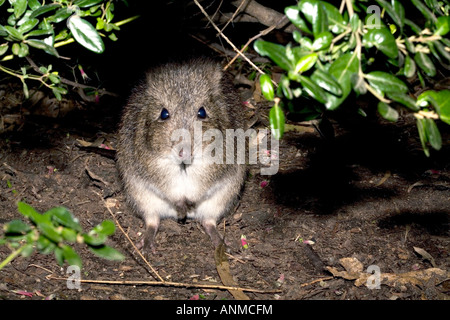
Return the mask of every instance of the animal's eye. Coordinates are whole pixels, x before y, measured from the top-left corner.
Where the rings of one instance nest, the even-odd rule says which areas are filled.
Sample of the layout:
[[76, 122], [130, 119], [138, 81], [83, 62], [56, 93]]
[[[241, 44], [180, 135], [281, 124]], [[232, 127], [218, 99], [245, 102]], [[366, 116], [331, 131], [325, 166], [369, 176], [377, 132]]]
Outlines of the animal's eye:
[[204, 107], [201, 107], [198, 111], [197, 116], [199, 117], [197, 118], [204, 119], [205, 119], [207, 115], [206, 113], [206, 109], [205, 111]]
[[161, 112], [160, 118], [162, 119], [160, 120], [165, 120], [169, 118], [170, 116], [169, 111], [167, 109], [163, 108]]

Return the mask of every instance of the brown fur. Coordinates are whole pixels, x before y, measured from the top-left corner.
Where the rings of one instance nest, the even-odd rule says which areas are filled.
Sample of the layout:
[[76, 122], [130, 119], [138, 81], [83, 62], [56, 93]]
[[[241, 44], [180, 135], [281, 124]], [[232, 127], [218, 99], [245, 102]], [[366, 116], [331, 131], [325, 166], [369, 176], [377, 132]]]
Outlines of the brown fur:
[[[135, 88], [125, 108], [119, 133], [119, 140], [117, 156], [118, 167], [131, 208], [144, 218], [147, 226], [144, 245], [155, 251], [154, 240], [161, 218], [174, 218], [180, 221], [190, 218], [200, 221], [216, 246], [223, 241], [215, 227], [220, 218], [231, 210], [237, 202], [239, 193], [244, 181], [245, 170], [243, 165], [231, 164], [199, 163], [196, 157], [195, 142], [191, 143], [191, 157], [188, 156], [188, 148], [174, 153], [174, 148], [178, 141], [171, 141], [171, 134], [178, 129], [185, 129], [194, 137], [194, 122], [198, 121], [197, 112], [202, 106], [206, 110], [207, 118], [202, 120], [203, 133], [209, 129], [218, 129], [223, 135], [225, 158], [225, 129], [245, 129], [244, 113], [237, 94], [228, 78], [221, 70], [220, 65], [209, 60], [197, 59], [182, 64], [174, 63], [163, 65], [148, 73], [145, 81]], [[193, 163], [185, 165], [177, 163], [177, 156], [191, 159]], [[161, 120], [160, 115], [163, 108], [169, 110], [170, 116], [168, 120]], [[211, 142], [207, 141], [203, 143], [203, 150]]]

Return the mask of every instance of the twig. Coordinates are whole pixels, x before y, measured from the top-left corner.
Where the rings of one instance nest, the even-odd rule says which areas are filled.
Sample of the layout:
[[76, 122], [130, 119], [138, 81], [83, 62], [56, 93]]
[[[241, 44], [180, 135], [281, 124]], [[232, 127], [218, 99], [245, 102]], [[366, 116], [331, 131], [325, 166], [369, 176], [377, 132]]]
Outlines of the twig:
[[[183, 283], [165, 281], [150, 264], [135, 245], [128, 235], [122, 227], [112, 211], [107, 205], [104, 199], [98, 193], [94, 192], [100, 197], [104, 204], [107, 209], [113, 218], [115, 223], [131, 244], [136, 251], [145, 262], [160, 281], [131, 281], [93, 280], [86, 279], [84, 280], [80, 280], [80, 282], [89, 283], [119, 284], [130, 285], [156, 285], [178, 287], [186, 287], [205, 288], [227, 290], [238, 290], [259, 293], [278, 293], [282, 290], [263, 290], [257, 289], [236, 287], [232, 286], [214, 285], [203, 284]], [[50, 276], [49, 279], [62, 280], [67, 280], [67, 278], [63, 278]]]
[[221, 30], [222, 33], [232, 21], [233, 21], [237, 14], [239, 14], [240, 11], [242, 7], [246, 2], [246, 0], [242, 0], [241, 2], [234, 13], [233, 14], [231, 18], [229, 19], [225, 25]]
[[[96, 90], [99, 94], [105, 95], [103, 94], [110, 95], [116, 97], [118, 97], [118, 95], [114, 93], [108, 91], [104, 89], [98, 89], [94, 87], [78, 83], [64, 78], [60, 77], [60, 81], [65, 84], [75, 87], [83, 89], [92, 89]], [[33, 60], [28, 56], [25, 57], [28, 62], [35, 71], [42, 75], [44, 74], [39, 68]]]
[[[280, 29], [289, 23], [288, 19], [284, 20], [284, 24], [279, 24], [277, 21], [286, 16], [284, 14], [260, 4], [254, 0], [246, 1], [245, 7], [243, 11], [250, 16], [255, 18], [259, 23], [269, 27], [275, 24], [278, 24], [277, 28]], [[230, 2], [233, 6], [238, 7], [240, 4], [240, 0]], [[294, 28], [292, 25], [292, 31]]]
[[[109, 280], [100, 280], [84, 279], [80, 279], [80, 282], [85, 283], [99, 283], [106, 284], [129, 285], [155, 285], [176, 287], [197, 288], [219, 289], [224, 290], [240, 290], [249, 292], [260, 293], [278, 293], [283, 292], [279, 289], [271, 290], [262, 290], [258, 289], [229, 286], [206, 284], [183, 283], [166, 281], [162, 282], [158, 281], [124, 280], [119, 281]], [[66, 281], [69, 279], [67, 278], [50, 276], [49, 279], [58, 280], [62, 280]]]
[[[215, 17], [220, 10], [221, 7], [223, 3], [223, 0], [221, 0], [218, 6], [211, 19], [212, 20], [214, 20]], [[205, 26], [208, 27], [208, 26], [209, 25]]]
[[224, 68], [224, 70], [227, 70], [230, 65], [236, 60], [239, 55], [242, 55], [246, 48], [255, 40], [267, 34], [277, 27], [286, 17], [284, 15], [284, 17], [280, 19], [278, 23], [267, 28], [263, 30], [258, 34], [253, 37], [247, 41], [247, 42], [243, 47], [235, 56]]
[[348, 13], [350, 18], [352, 17], [354, 13], [352, 1], [350, 0], [344, 0], [346, 1], [346, 5]]
[[107, 205], [105, 201], [101, 195], [95, 192], [98, 195], [113, 218], [115, 222], [118, 227], [128, 240], [139, 255], [143, 260], [149, 267], [154, 274], [162, 283], [166, 282], [151, 265], [136, 246], [122, 227], [114, 214], [111, 210]]
[[391, 101], [383, 97], [379, 94], [378, 93], [374, 88], [365, 82], [364, 83], [364, 84], [367, 90], [371, 92], [376, 98], [382, 102], [389, 104]]
[[311, 285], [318, 282], [330, 280], [334, 278], [333, 276], [329, 276], [331, 277], [327, 277], [314, 280], [310, 282], [301, 284], [300, 287], [303, 287]]
[[18, 249], [14, 251], [5, 259], [0, 263], [0, 270], [10, 262], [13, 260], [25, 249], [26, 245], [27, 244], [24, 244]]
[[236, 47], [221, 31], [217, 26], [211, 19], [207, 13], [201, 5], [197, 0], [194, 0], [195, 3], [199, 8], [208, 20], [212, 25], [218, 32], [238, 54], [239, 54], [256, 70], [261, 74], [265, 73], [259, 68], [249, 59], [241, 52]]

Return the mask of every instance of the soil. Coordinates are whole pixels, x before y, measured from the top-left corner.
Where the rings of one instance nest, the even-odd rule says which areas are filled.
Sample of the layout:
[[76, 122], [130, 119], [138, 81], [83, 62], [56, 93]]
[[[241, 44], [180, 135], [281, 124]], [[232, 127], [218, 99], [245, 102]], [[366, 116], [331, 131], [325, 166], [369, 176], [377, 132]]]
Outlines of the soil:
[[[323, 137], [309, 122], [301, 131], [288, 131], [280, 142], [279, 152], [271, 155], [280, 159], [279, 173], [272, 176], [261, 176], [261, 165], [251, 165], [238, 208], [218, 225], [231, 247], [227, 257], [232, 278], [239, 287], [256, 289], [267, 292], [244, 291], [248, 297], [255, 300], [314, 299], [340, 300], [373, 299], [439, 300], [449, 298], [449, 215], [450, 185], [448, 127], [441, 126], [444, 144], [440, 152], [432, 152], [430, 159], [423, 155], [413, 116], [405, 112], [397, 123], [388, 123], [374, 116], [363, 118], [356, 115], [337, 114], [322, 124], [322, 133], [333, 127], [335, 135]], [[134, 243], [139, 241], [144, 230], [143, 221], [132, 213], [125, 203], [112, 152], [94, 147], [81, 147], [79, 141], [102, 143], [114, 149], [117, 139], [116, 132], [124, 97], [120, 99], [104, 97], [99, 104], [82, 104], [81, 109], [58, 118], [22, 114], [23, 125], [1, 135], [0, 147], [0, 224], [23, 217], [17, 212], [17, 201], [25, 201], [41, 212], [56, 206], [65, 206], [77, 217], [86, 231], [106, 219], [113, 219], [105, 204]], [[195, 287], [201, 284], [222, 285], [216, 266], [214, 249], [208, 237], [197, 222], [189, 221], [183, 225], [164, 219], [157, 237], [157, 253], [149, 256], [149, 263], [165, 281], [192, 285], [173, 286], [139, 284], [81, 283], [80, 289], [69, 289], [66, 281], [54, 278], [67, 278], [67, 264], [59, 267], [53, 255], [43, 255], [35, 252], [28, 258], [18, 257], [0, 271], [0, 299], [91, 299], [95, 300], [150, 299], [180, 299], [231, 300], [234, 296], [225, 289]], [[98, 258], [81, 245], [74, 245], [83, 260], [82, 280], [156, 281], [154, 274], [118, 228], [107, 243], [125, 255], [125, 260], [118, 262]], [[260, 119], [255, 128], [267, 127], [267, 105], [250, 100], [259, 109]], [[378, 287], [374, 289], [366, 279], [375, 269], [382, 273]], [[5, 259], [12, 251], [6, 246], [0, 246], [0, 260]], [[248, 248], [243, 248], [241, 235], [246, 237]]]

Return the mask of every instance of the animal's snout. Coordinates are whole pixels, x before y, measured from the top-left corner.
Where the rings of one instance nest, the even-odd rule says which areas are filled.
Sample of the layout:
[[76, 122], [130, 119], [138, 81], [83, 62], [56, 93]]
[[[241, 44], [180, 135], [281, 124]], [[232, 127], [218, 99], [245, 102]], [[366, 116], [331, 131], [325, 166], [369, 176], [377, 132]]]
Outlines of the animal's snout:
[[187, 164], [191, 164], [192, 158], [191, 146], [186, 145], [182, 145], [178, 152], [178, 161], [179, 159], [180, 163]]

